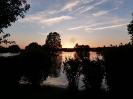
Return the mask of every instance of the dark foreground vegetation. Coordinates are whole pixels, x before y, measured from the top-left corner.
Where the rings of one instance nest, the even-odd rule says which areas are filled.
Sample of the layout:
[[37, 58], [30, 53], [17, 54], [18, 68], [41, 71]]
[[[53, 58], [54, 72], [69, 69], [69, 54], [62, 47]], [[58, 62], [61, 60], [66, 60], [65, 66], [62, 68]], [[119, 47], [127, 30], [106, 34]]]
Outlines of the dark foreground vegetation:
[[6, 87], [0, 89], [1, 91], [0, 99], [11, 99], [9, 98], [14, 99], [86, 99], [87, 98], [91, 99], [98, 98], [100, 97], [104, 99], [108, 98], [109, 94], [110, 93], [104, 92], [99, 93], [99, 95], [97, 95], [93, 93], [82, 90], [81, 91], [71, 92], [66, 89], [62, 88], [59, 88], [51, 86], [44, 86], [36, 87], [29, 85], [19, 85], [17, 86], [11, 86], [6, 88]]
[[[56, 54], [58, 50], [62, 48], [60, 36], [57, 32], [52, 32], [47, 36], [45, 44], [41, 46], [36, 43], [32, 43], [26, 46], [24, 50], [20, 50], [19, 46], [15, 45], [11, 46], [7, 49], [0, 46], [0, 52], [20, 52], [20, 54], [16, 56], [4, 57], [0, 57], [0, 99], [40, 99], [69, 99], [84, 99], [88, 98], [93, 99], [98, 98], [107, 99], [111, 98], [111, 99], [124, 97], [127, 99], [131, 96], [132, 88], [131, 89], [132, 83], [131, 83], [133, 72], [132, 74], [133, 58], [133, 19], [127, 26], [128, 33], [131, 37], [131, 43], [125, 44], [126, 45], [121, 44], [118, 46], [114, 46], [112, 45], [109, 47], [98, 48], [98, 53], [104, 57], [102, 59], [96, 58], [96, 60], [90, 60], [89, 54], [86, 52], [89, 50], [89, 46], [75, 44], [76, 53], [74, 58], [68, 57], [66, 59], [63, 63], [64, 68], [64, 72], [66, 75], [68, 82], [68, 88], [66, 89], [49, 86], [41, 86], [42, 82], [46, 80], [48, 76], [57, 77], [59, 76], [59, 72], [54, 69], [60, 69], [61, 61], [63, 60], [57, 58], [58, 54]], [[0, 22], [0, 33], [4, 33], [3, 28], [4, 29], [12, 25], [10, 24], [17, 20], [17, 15], [24, 19], [24, 13], [26, 13], [30, 6], [25, 0], [0, 0], [1, 7], [0, 11], [1, 15]], [[5, 38], [11, 35], [9, 33], [5, 33], [0, 38], [0, 43], [11, 44], [15, 44], [15, 41], [9, 41]], [[79, 76], [84, 75], [82, 80], [84, 84], [85, 90], [78, 90]], [[107, 89], [103, 89], [101, 84], [104, 77], [105, 77], [108, 87]], [[20, 84], [21, 81], [25, 84]], [[54, 70], [54, 73], [50, 72]]]
[[[103, 57], [103, 59], [96, 58], [95, 60], [90, 60], [89, 57], [90, 59], [89, 53], [84, 51], [80, 52], [79, 51], [75, 52], [74, 58], [68, 57], [66, 59], [63, 63], [64, 63], [64, 71], [68, 80], [68, 88], [66, 89], [53, 87], [51, 86], [40, 86], [41, 82], [47, 79], [48, 75], [54, 77], [58, 77], [58, 73], [51, 74], [50, 70], [54, 70], [50, 68], [53, 67], [57, 68], [60, 64], [60, 60], [56, 60], [57, 58], [56, 57], [41, 49], [28, 49], [23, 51], [18, 55], [10, 57], [0, 57], [1, 66], [0, 67], [0, 79], [1, 93], [0, 98], [3, 99], [7, 99], [10, 97], [22, 99], [40, 99], [44, 98], [49, 99], [55, 98], [59, 99], [63, 98], [64, 99], [71, 99], [73, 98], [82, 99], [86, 97], [89, 98], [93, 98], [97, 97], [102, 98], [112, 98], [125, 96], [128, 97], [132, 94], [130, 90], [132, 83], [131, 84], [132, 73], [131, 69], [132, 65], [133, 49], [133, 45], [129, 43], [124, 45], [122, 44], [118, 46], [104, 47], [100, 53]], [[85, 90], [78, 90], [78, 86], [79, 80], [80, 75], [84, 75], [83, 79], [82, 79], [84, 84]], [[108, 86], [108, 89], [102, 89], [101, 86], [102, 80], [104, 76], [106, 78], [106, 82]], [[21, 81], [25, 83], [24, 85], [19, 83]]]

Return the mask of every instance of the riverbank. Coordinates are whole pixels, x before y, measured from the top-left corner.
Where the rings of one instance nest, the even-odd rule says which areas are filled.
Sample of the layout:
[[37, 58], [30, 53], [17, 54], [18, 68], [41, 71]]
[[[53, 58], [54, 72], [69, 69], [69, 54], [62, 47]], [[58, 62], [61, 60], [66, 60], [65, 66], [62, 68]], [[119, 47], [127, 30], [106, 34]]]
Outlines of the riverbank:
[[98, 97], [105, 98], [109, 97], [108, 93], [106, 92], [102, 92], [96, 95], [95, 93], [95, 95], [84, 90], [80, 91], [82, 90], [76, 91], [70, 91], [66, 89], [62, 88], [60, 88], [52, 86], [41, 86], [35, 87], [34, 85], [34, 87], [30, 85], [18, 85], [16, 86], [4, 87], [0, 89], [1, 90], [0, 93], [1, 91], [0, 99], [80, 99], [91, 98]]

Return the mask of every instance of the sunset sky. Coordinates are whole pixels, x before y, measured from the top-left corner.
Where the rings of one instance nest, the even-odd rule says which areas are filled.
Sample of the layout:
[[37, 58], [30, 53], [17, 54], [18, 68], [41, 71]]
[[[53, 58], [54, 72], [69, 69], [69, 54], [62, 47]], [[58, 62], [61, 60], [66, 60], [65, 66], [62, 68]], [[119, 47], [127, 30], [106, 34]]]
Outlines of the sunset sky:
[[105, 45], [108, 46], [111, 44], [116, 45], [120, 44], [121, 42], [124, 44], [129, 42], [130, 40], [130, 35], [128, 35], [127, 28], [127, 24], [132, 20], [133, 6], [133, 0], [27, 0], [31, 7], [27, 12], [24, 19], [18, 18], [18, 20], [14, 23], [12, 23], [12, 26], [7, 29], [3, 29], [5, 33], [10, 33], [12, 37], [8, 37], [8, 40], [15, 40], [18, 45], [22, 48], [33, 42], [36, 42], [41, 45], [45, 44], [46, 36], [51, 32], [57, 32], [60, 34], [61, 38], [62, 47], [74, 47], [74, 46], [77, 42], [79, 45], [83, 44], [88, 45], [91, 47], [100, 47]]

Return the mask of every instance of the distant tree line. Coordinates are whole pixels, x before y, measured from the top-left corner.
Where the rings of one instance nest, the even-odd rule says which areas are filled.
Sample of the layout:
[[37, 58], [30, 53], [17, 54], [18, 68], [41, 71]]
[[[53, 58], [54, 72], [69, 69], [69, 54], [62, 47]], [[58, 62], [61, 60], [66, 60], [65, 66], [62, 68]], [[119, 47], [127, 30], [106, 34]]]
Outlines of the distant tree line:
[[9, 53], [7, 52], [13, 53], [17, 53], [21, 51], [20, 47], [17, 45], [12, 45], [8, 47], [7, 48], [2, 46], [0, 46], [0, 53]]

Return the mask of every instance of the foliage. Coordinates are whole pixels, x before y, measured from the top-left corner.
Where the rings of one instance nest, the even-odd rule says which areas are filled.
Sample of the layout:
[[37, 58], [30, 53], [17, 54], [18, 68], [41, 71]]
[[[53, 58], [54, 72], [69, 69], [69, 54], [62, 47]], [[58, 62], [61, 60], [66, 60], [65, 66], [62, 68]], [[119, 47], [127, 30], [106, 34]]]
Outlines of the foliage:
[[[129, 33], [131, 37], [131, 41], [133, 45], [133, 19], [132, 17], [132, 21], [127, 25], [128, 35]], [[131, 15], [133, 16], [133, 14]]]
[[[102, 86], [101, 84], [103, 79], [104, 73], [104, 68], [103, 61], [98, 58], [96, 59], [98, 60], [90, 60], [90, 59], [87, 52], [86, 53], [84, 52], [76, 52], [78, 56], [77, 56], [74, 58], [66, 58], [65, 62], [64, 63], [64, 69], [66, 73], [67, 77], [69, 83], [68, 88], [72, 90], [74, 89], [76, 90], [78, 88], [79, 78], [82, 74], [83, 78], [84, 79], [82, 79], [85, 85], [86, 90], [91, 90], [89, 91], [97, 92], [101, 91], [101, 86]], [[84, 55], [81, 55], [82, 54]]]
[[131, 93], [127, 91], [129, 91], [130, 90], [130, 86], [133, 85], [129, 82], [131, 82], [132, 74], [132, 67], [131, 69], [133, 60], [132, 58], [133, 56], [133, 46], [129, 43], [130, 44], [121, 45], [117, 47], [115, 46], [113, 46], [109, 48], [104, 48], [104, 50], [102, 52], [103, 58], [105, 62], [105, 67], [107, 83], [111, 92], [112, 93], [116, 95], [126, 94], [127, 93]]
[[21, 49], [20, 48], [18, 45], [12, 45], [8, 47], [8, 51], [12, 53], [15, 53], [20, 52]]
[[37, 42], [34, 42], [30, 43], [27, 47], [26, 45], [25, 49], [41, 49], [41, 44], [40, 46]]
[[76, 50], [77, 51], [89, 51], [90, 48], [89, 45], [82, 45], [84, 44], [80, 45], [77, 43], [76, 43], [74, 47]]
[[40, 85], [42, 81], [46, 80], [46, 79], [48, 75], [48, 70], [51, 64], [51, 61], [49, 56], [48, 53], [43, 50], [39, 49], [32, 49], [28, 50], [25, 50], [20, 53], [20, 60], [22, 61], [20, 61], [22, 73], [25, 79], [21, 79], [25, 82], [32, 83], [34, 85]]
[[8, 48], [6, 48], [2, 46], [0, 46], [0, 53], [7, 53], [8, 52]]
[[[0, 0], [0, 15], [1, 13], [0, 18], [0, 33], [4, 33], [3, 30], [5, 28], [7, 28], [12, 25], [10, 24], [14, 22], [19, 19], [16, 17], [20, 16], [22, 18], [26, 17], [24, 15], [24, 14], [30, 7], [29, 3], [28, 5], [26, 1], [27, 0]], [[5, 38], [11, 35], [8, 33], [7, 33], [5, 34], [1, 37], [0, 38], [0, 43], [6, 43], [4, 44], [11, 43], [15, 43], [15, 41], [9, 41], [6, 39]]]
[[17, 54], [16, 56], [4, 57], [0, 57], [0, 87], [1, 85], [3, 86], [7, 85], [5, 86], [10, 86], [18, 84], [21, 77], [21, 70], [19, 62], [19, 57]]
[[47, 35], [47, 36], [45, 45], [48, 50], [55, 50], [61, 48], [62, 48], [60, 36], [57, 32], [52, 32]]
[[80, 69], [81, 69], [80, 61], [77, 57], [77, 59], [69, 58], [71, 57], [67, 58], [66, 59], [64, 63], [64, 70], [65, 70], [68, 81], [68, 89], [72, 91], [74, 91], [78, 90], [79, 77], [81, 73]]

